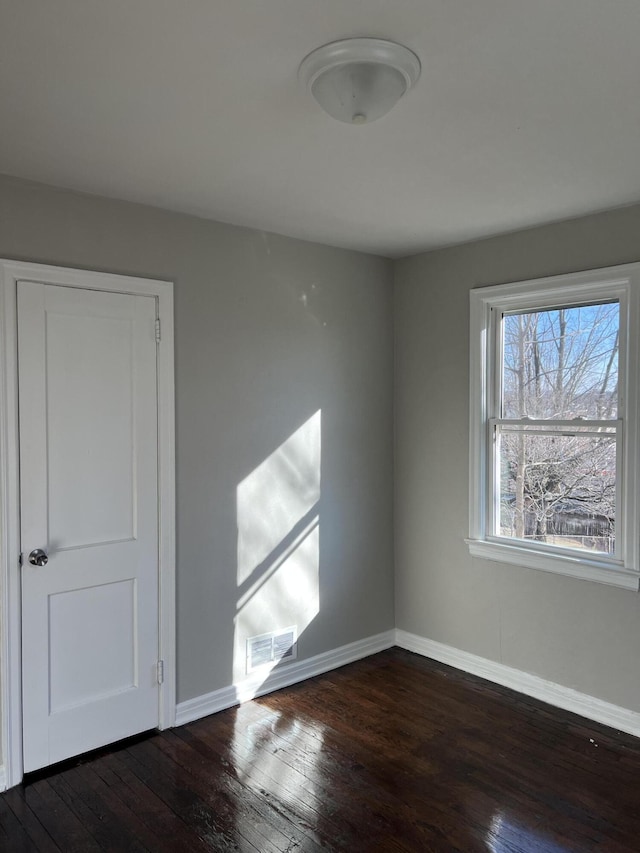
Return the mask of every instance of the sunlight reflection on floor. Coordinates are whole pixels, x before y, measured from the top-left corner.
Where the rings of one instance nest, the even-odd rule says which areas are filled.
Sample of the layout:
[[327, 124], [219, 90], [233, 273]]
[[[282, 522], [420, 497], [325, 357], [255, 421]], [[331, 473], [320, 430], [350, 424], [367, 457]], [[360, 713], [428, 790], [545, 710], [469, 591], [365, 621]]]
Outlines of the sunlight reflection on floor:
[[277, 797], [280, 802], [289, 806], [313, 826], [319, 815], [317, 809], [322, 801], [322, 791], [318, 789], [317, 780], [321, 775], [321, 764], [324, 739], [323, 727], [309, 720], [305, 721], [304, 726], [298, 721], [290, 718], [286, 719], [276, 710], [258, 722], [246, 722], [240, 713], [235, 719], [233, 747], [236, 775], [242, 783]]
[[550, 840], [539, 830], [535, 830], [509, 818], [503, 812], [497, 812], [492, 818], [486, 841], [487, 849], [493, 853], [535, 853], [568, 853], [569, 849]]

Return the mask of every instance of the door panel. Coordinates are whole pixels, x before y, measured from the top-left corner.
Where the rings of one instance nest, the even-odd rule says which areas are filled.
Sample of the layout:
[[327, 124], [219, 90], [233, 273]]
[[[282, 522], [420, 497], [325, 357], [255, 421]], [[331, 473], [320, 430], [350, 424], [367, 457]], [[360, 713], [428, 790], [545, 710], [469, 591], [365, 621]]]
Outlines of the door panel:
[[[136, 655], [131, 653], [135, 646], [135, 578], [56, 593], [49, 597], [49, 643], [51, 664], [50, 713], [56, 713], [133, 688], [136, 684]], [[112, 629], [113, 613], [118, 613], [119, 631], [115, 637]], [[83, 637], [83, 642], [79, 645], [77, 637]]]
[[[21, 491], [24, 767], [26, 772], [158, 725], [158, 534], [155, 298], [25, 282], [18, 282], [18, 331]], [[36, 547], [47, 551], [49, 560], [46, 566], [30, 566], [27, 554]]]
[[[47, 366], [49, 497], [49, 534], [57, 548], [77, 547], [135, 538], [134, 519], [135, 444], [134, 439], [132, 323], [129, 318], [86, 317], [75, 315], [47, 312]], [[95, 441], [94, 424], [96, 420], [103, 425], [99, 446]], [[69, 400], [82, 402], [73, 408], [73, 418], [69, 417]], [[67, 465], [69, 458], [80, 460], [81, 464]], [[115, 493], [120, 498], [116, 503], [111, 499]], [[50, 500], [62, 495], [65, 500]]]

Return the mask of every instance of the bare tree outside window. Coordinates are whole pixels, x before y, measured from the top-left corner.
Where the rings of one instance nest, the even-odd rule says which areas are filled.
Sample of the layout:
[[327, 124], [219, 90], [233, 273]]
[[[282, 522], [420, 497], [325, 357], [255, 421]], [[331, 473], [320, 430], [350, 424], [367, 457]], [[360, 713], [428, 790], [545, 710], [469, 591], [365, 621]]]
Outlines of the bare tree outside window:
[[499, 535], [567, 547], [615, 554], [616, 518], [616, 461], [618, 402], [619, 303], [610, 302], [503, 315], [502, 327], [502, 357], [501, 410], [496, 433], [499, 494]]

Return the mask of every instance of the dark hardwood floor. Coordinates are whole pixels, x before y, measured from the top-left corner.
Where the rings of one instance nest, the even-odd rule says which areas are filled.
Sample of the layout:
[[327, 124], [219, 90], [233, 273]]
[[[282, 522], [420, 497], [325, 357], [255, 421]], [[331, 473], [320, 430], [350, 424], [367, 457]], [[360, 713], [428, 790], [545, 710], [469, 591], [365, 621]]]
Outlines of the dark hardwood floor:
[[0, 851], [240, 851], [270, 853], [285, 851], [484, 851], [488, 853], [551, 853], [598, 850], [608, 853], [640, 851], [640, 740], [586, 721], [397, 648], [320, 677], [178, 729], [135, 740], [28, 781], [0, 796]]

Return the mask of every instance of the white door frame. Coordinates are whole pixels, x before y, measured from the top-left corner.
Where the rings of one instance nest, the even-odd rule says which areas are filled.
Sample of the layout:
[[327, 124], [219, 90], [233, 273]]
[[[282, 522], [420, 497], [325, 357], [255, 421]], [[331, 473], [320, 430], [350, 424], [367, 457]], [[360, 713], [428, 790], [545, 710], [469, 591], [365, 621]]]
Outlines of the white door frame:
[[155, 297], [162, 338], [157, 350], [158, 429], [159, 569], [159, 659], [164, 660], [164, 680], [159, 689], [159, 729], [175, 726], [176, 690], [175, 665], [175, 426], [174, 401], [173, 282], [164, 281], [0, 259], [0, 692], [0, 708], [2, 732], [2, 752], [0, 768], [0, 790], [19, 784], [23, 777], [22, 734], [21, 615], [20, 542], [17, 328], [17, 281], [22, 280], [72, 287]]

